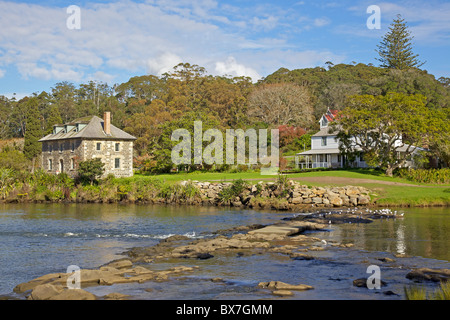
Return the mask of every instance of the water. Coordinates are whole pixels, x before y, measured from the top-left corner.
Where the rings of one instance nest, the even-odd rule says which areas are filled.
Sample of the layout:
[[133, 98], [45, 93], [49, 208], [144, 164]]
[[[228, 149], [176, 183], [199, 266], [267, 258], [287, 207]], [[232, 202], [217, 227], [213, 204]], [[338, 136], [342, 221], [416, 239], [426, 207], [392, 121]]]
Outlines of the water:
[[[318, 259], [307, 261], [293, 260], [286, 256], [274, 253], [269, 255], [251, 254], [237, 257], [235, 253], [220, 255], [208, 260], [170, 261], [159, 263], [154, 267], [163, 269], [175, 265], [198, 265], [201, 271], [173, 282], [120, 285], [93, 287], [90, 291], [99, 296], [114, 291], [132, 295], [140, 299], [256, 299], [273, 298], [268, 291], [257, 289], [258, 282], [276, 280], [291, 283], [302, 283], [314, 286], [314, 290], [296, 293], [293, 299], [401, 299], [407, 271], [414, 267], [450, 268], [450, 213], [448, 208], [419, 209], [399, 209], [406, 214], [403, 219], [376, 221], [370, 224], [351, 224], [331, 226], [327, 232], [318, 232], [314, 235], [323, 239], [356, 244], [352, 249], [333, 248], [325, 251], [311, 252]], [[67, 267], [74, 264], [84, 268], [95, 268], [112, 260], [122, 257], [121, 253], [130, 247], [154, 245], [161, 239], [176, 234], [186, 235], [194, 239], [211, 236], [215, 231], [243, 225], [275, 223], [294, 213], [246, 210], [212, 207], [185, 207], [101, 204], [0, 204], [0, 294], [10, 294], [15, 285], [52, 272], [65, 272]], [[399, 296], [387, 296], [382, 293], [352, 286], [352, 280], [368, 276], [366, 269], [369, 264], [378, 264], [382, 269], [382, 278], [390, 284], [386, 290], [394, 291]], [[386, 264], [379, 261], [380, 256], [394, 258], [396, 263]], [[212, 283], [209, 278], [220, 277], [225, 280], [220, 283]], [[396, 258], [393, 254], [408, 254], [409, 258]]]

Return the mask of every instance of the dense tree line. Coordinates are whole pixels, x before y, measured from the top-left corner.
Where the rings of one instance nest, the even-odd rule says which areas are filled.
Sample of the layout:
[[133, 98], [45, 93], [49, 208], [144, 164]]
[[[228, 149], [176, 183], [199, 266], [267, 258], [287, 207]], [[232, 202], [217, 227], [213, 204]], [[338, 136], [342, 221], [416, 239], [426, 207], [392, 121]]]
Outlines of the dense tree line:
[[[301, 128], [306, 132], [313, 132], [318, 129], [317, 120], [327, 108], [342, 110], [349, 95], [385, 95], [389, 92], [424, 95], [426, 108], [440, 111], [441, 117], [448, 117], [450, 102], [450, 78], [436, 78], [425, 71], [413, 67], [403, 70], [377, 67], [363, 64], [333, 64], [329, 61], [326, 68], [321, 67], [290, 70], [282, 68], [257, 83], [252, 83], [249, 78], [210, 76], [203, 67], [186, 63], [177, 65], [172, 72], [159, 77], [151, 75], [137, 76], [124, 83], [111, 86], [93, 81], [77, 86], [68, 82], [57, 83], [48, 93], [44, 91], [19, 100], [0, 97], [0, 139], [25, 137], [29, 129], [42, 136], [49, 133], [54, 124], [67, 122], [83, 116], [94, 115], [102, 116], [104, 111], [111, 111], [113, 124], [138, 138], [135, 145], [137, 157], [149, 157], [155, 165], [167, 144], [167, 129], [182, 124], [197, 115], [199, 119], [205, 116], [221, 130], [229, 128], [272, 128], [284, 125]], [[435, 141], [440, 153], [448, 154], [448, 141]], [[36, 154], [32, 151], [30, 159]]]

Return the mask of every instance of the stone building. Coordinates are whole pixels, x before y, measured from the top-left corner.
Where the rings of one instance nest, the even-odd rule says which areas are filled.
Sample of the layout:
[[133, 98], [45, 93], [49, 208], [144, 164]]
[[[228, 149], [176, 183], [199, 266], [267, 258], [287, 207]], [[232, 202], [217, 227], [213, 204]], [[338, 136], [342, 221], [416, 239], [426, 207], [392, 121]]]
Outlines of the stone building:
[[63, 172], [72, 177], [76, 176], [78, 165], [81, 161], [96, 158], [100, 158], [105, 165], [104, 177], [111, 173], [118, 177], [128, 177], [133, 175], [133, 143], [136, 138], [111, 124], [110, 112], [105, 112], [103, 120], [96, 116], [92, 116], [84, 117], [62, 125], [54, 125], [52, 133], [39, 140], [42, 144], [42, 168], [48, 172], [57, 174]]

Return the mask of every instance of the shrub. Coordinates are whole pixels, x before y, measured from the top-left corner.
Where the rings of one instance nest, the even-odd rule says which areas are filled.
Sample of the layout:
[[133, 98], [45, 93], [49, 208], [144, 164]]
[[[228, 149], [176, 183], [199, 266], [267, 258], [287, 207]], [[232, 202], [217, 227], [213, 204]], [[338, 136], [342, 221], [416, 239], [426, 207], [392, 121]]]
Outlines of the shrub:
[[450, 183], [450, 168], [438, 169], [416, 169], [402, 168], [397, 170], [395, 174], [399, 177], [404, 178], [408, 180], [420, 183], [426, 183], [445, 184]]
[[232, 184], [227, 187], [224, 187], [220, 193], [219, 191], [218, 197], [219, 195], [219, 199], [225, 202], [229, 201], [235, 197], [239, 196], [244, 190], [247, 186], [247, 182], [241, 179], [237, 179], [232, 182]]
[[104, 163], [98, 158], [94, 158], [96, 159], [90, 159], [79, 163], [78, 172], [78, 178], [82, 183], [88, 181], [89, 181], [91, 185], [104, 173]]

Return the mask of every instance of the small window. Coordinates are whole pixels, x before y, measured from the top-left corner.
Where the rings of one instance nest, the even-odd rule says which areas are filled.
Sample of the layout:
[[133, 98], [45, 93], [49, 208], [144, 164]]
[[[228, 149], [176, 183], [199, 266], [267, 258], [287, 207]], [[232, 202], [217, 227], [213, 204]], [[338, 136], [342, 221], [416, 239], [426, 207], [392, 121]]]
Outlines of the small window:
[[327, 137], [322, 137], [321, 144], [323, 146], [327, 146]]
[[115, 143], [115, 151], [120, 151], [120, 143]]
[[75, 168], [75, 160], [72, 158], [70, 162], [70, 166], [71, 170], [74, 170]]
[[119, 169], [120, 167], [120, 158], [115, 158], [115, 169]]
[[100, 151], [101, 149], [101, 143], [97, 143], [96, 146], [96, 150]]
[[52, 170], [52, 159], [48, 159], [48, 170]]
[[64, 148], [64, 144], [62, 143], [60, 143], [59, 147], [59, 151], [62, 152]]
[[71, 145], [71, 150], [73, 153], [75, 149], [75, 145], [74, 141]]
[[48, 148], [49, 152], [52, 152], [52, 145], [49, 145], [49, 150]]

